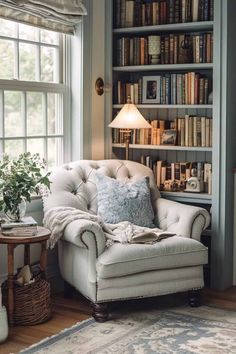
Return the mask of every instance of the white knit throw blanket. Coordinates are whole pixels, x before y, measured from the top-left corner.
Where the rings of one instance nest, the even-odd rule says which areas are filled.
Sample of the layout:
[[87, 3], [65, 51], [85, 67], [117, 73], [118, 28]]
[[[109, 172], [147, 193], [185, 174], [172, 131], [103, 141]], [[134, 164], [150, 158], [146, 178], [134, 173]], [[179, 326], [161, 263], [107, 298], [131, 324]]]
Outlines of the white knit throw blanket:
[[104, 223], [100, 216], [89, 213], [75, 208], [69, 207], [57, 207], [49, 209], [45, 214], [43, 222], [45, 227], [51, 231], [51, 236], [49, 240], [48, 245], [52, 249], [62, 236], [67, 225], [76, 220], [85, 220], [89, 221], [85, 223], [81, 223], [81, 227], [77, 231], [79, 237], [84, 231], [100, 232], [102, 230], [107, 239], [106, 245], [109, 246], [115, 242], [128, 243], [134, 235], [143, 232], [160, 232], [161, 230], [157, 228], [152, 229], [135, 225], [127, 221], [121, 222], [117, 224], [112, 224]]

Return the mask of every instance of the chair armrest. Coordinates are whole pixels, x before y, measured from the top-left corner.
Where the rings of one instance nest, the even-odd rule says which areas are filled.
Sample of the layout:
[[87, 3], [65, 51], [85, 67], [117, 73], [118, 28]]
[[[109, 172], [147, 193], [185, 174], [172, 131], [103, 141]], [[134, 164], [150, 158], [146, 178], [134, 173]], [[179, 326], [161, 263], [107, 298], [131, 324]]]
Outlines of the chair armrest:
[[172, 201], [162, 198], [158, 198], [155, 205], [157, 213], [155, 221], [158, 227], [164, 230], [170, 231], [182, 236], [189, 237], [193, 238], [200, 241], [201, 234], [204, 229], [210, 224], [210, 215], [206, 209], [194, 206], [187, 205]]
[[79, 247], [88, 249], [91, 253], [96, 258], [104, 251], [106, 242], [106, 238], [102, 229], [99, 224], [83, 219], [79, 220], [75, 220], [68, 224], [65, 229], [64, 234], [62, 239], [75, 245]]

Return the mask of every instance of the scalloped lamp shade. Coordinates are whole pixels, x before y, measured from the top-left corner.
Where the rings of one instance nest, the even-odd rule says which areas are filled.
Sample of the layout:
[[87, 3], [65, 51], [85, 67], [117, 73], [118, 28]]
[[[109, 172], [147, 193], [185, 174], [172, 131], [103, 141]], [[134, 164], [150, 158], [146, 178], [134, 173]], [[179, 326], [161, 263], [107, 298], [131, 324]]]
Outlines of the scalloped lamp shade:
[[141, 114], [135, 105], [131, 103], [126, 103], [122, 108], [121, 110], [115, 118], [108, 126], [112, 128], [129, 129], [151, 128], [151, 126], [145, 119]]

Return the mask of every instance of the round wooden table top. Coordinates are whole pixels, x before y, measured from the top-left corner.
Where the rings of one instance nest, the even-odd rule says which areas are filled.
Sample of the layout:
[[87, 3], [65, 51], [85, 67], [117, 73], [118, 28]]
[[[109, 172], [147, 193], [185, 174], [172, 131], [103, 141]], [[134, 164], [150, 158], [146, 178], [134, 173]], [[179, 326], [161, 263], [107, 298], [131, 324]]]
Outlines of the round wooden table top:
[[41, 226], [37, 226], [37, 233], [36, 235], [28, 236], [14, 236], [6, 235], [8, 236], [3, 235], [0, 231], [0, 244], [29, 244], [36, 243], [48, 240], [50, 236], [51, 233], [49, 229], [46, 228]]

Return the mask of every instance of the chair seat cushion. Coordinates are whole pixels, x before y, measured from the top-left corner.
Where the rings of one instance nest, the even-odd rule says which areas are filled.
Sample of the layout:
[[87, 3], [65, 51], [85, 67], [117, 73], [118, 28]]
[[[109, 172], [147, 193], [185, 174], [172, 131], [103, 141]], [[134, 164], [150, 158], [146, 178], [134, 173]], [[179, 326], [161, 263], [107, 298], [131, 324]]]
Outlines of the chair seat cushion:
[[206, 264], [208, 260], [208, 250], [203, 244], [195, 240], [178, 236], [174, 236], [151, 245], [145, 244], [126, 244], [116, 243], [105, 250], [99, 257], [96, 265], [98, 278], [105, 278], [118, 277], [126, 275], [149, 271], [151, 270], [168, 269], [186, 267]]

